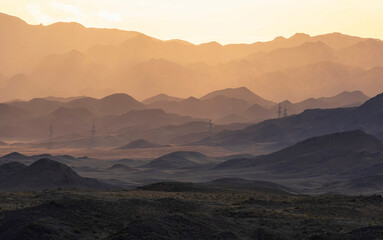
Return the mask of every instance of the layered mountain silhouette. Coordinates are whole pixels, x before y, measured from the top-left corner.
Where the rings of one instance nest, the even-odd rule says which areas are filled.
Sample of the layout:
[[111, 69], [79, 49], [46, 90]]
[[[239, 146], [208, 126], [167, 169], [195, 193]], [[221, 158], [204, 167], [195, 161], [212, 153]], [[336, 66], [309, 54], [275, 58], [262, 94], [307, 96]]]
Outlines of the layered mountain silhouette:
[[197, 168], [209, 164], [216, 162], [215, 160], [205, 155], [198, 152], [191, 152], [182, 151], [178, 152], [174, 152], [155, 159], [142, 167], [148, 168], [163, 169], [178, 169]]
[[[306, 109], [319, 108], [323, 109], [358, 106], [362, 104], [368, 97], [359, 91], [341, 93], [332, 97], [312, 98], [296, 103], [286, 101], [275, 103], [260, 97], [245, 87], [215, 91], [201, 98], [190, 97], [185, 99], [162, 98], [158, 99], [156, 95], [150, 104], [146, 105], [126, 94], [113, 94], [102, 98], [80, 97], [66, 99], [44, 98], [39, 98], [28, 101], [16, 101], [0, 104], [0, 111], [2, 115], [0, 122], [0, 132], [3, 139], [37, 139], [30, 143], [35, 147], [72, 148], [87, 148], [91, 144], [95, 147], [118, 147], [129, 142], [139, 139], [145, 139], [151, 142], [156, 142], [162, 145], [175, 144], [179, 145], [194, 142], [224, 130], [240, 129], [251, 124], [278, 117], [278, 108], [286, 109], [288, 115], [300, 113]], [[48, 139], [50, 128], [52, 128], [52, 138]]]
[[201, 144], [206, 144], [223, 146], [238, 145], [251, 145], [257, 143], [275, 143], [278, 145], [285, 146], [312, 137], [337, 132], [357, 129], [361, 129], [370, 134], [379, 134], [383, 129], [380, 120], [383, 113], [381, 107], [383, 103], [383, 94], [380, 94], [358, 107], [327, 109], [315, 109], [307, 110], [300, 114], [282, 118], [269, 120], [253, 125], [241, 130], [222, 132], [200, 141]]
[[[334, 95], [340, 92], [361, 90], [369, 95], [375, 95], [383, 90], [380, 79], [383, 65], [382, 54], [383, 44], [381, 40], [359, 38], [336, 33], [314, 36], [300, 33], [288, 38], [280, 37], [268, 42], [259, 42], [251, 44], [237, 44], [221, 45], [215, 42], [196, 45], [180, 40], [163, 41], [135, 32], [105, 29], [86, 28], [76, 23], [58, 23], [47, 26], [40, 26], [29, 25], [22, 20], [2, 13], [0, 19], [0, 32], [2, 36], [0, 67], [0, 101], [52, 96], [63, 97], [83, 96], [100, 97], [116, 92], [130, 92], [140, 99], [145, 99], [158, 94], [163, 94], [185, 98], [189, 96], [202, 96], [214, 90], [244, 86], [272, 101], [282, 101], [286, 99], [295, 102], [312, 97], [316, 98]], [[164, 101], [179, 100], [160, 96], [155, 99]], [[67, 35], [74, 36], [68, 41], [63, 41]]]
[[268, 107], [275, 105], [275, 103], [271, 101], [262, 98], [251, 91], [247, 88], [246, 87], [242, 87], [234, 89], [232, 88], [214, 91], [200, 98], [203, 100], [213, 99], [219, 96], [224, 96], [224, 97], [240, 99], [249, 103], [253, 104], [257, 104], [261, 106]]
[[307, 177], [331, 175], [349, 179], [358, 178], [376, 175], [383, 170], [382, 160], [383, 158], [383, 143], [372, 135], [367, 134], [360, 130], [343, 132], [312, 138], [298, 143], [292, 146], [271, 154], [252, 158], [232, 159], [222, 163], [216, 167], [217, 170], [230, 169], [241, 169], [255, 168], [262, 169], [270, 173], [275, 173], [291, 177]]
[[122, 164], [116, 164], [112, 165], [109, 169], [108, 167], [108, 170], [117, 171], [115, 170], [120, 171], [132, 171], [132, 168], [126, 165]]
[[178, 102], [184, 99], [176, 97], [169, 96], [165, 94], [158, 94], [158, 95], [151, 97], [141, 102], [145, 104], [145, 105], [149, 105], [158, 102]]
[[[98, 180], [81, 177], [70, 168], [64, 164], [48, 159], [42, 159], [35, 162], [28, 167], [18, 166], [17, 167], [13, 166], [12, 173], [8, 174], [5, 176], [1, 175], [0, 191], [31, 191], [56, 188], [70, 188], [93, 189], [97, 190], [106, 189], [115, 189], [116, 187], [98, 181]], [[10, 162], [9, 164], [4, 167], [10, 167]], [[3, 164], [0, 168], [4, 168]]]

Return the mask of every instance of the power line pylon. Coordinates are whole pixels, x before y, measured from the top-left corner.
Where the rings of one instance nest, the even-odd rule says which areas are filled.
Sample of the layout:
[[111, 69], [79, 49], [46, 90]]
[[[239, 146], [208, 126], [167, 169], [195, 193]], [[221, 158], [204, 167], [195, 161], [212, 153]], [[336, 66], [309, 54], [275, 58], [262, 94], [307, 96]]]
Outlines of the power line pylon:
[[278, 109], [278, 118], [281, 118], [282, 114], [282, 107], [280, 103], [279, 102]]
[[286, 105], [284, 106], [283, 117], [287, 117], [288, 116], [287, 113], [287, 109]]
[[210, 132], [213, 131], [214, 127], [215, 127], [213, 121], [210, 119], [209, 119], [207, 124], [207, 128], [208, 128]]
[[48, 135], [49, 133], [48, 148], [49, 150], [52, 146], [53, 131], [53, 124], [51, 123], [50, 125]]
[[95, 141], [96, 130], [96, 126], [95, 123], [93, 123], [91, 129], [90, 134], [91, 132], [91, 135], [89, 141], [88, 149], [91, 149], [92, 148]]

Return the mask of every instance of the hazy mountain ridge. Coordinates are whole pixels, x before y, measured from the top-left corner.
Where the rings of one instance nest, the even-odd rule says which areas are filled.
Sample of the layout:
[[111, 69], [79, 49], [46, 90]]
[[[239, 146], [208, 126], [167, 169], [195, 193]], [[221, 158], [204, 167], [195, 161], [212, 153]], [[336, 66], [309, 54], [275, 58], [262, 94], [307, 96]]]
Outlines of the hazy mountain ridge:
[[276, 119], [267, 120], [258, 124], [252, 125], [244, 129], [240, 130], [222, 132], [198, 142], [198, 144], [208, 144], [221, 146], [240, 145], [244, 146], [262, 143], [274, 143], [280, 146], [286, 146], [311, 137], [337, 132], [357, 129], [361, 129], [371, 134], [379, 134], [382, 130], [382, 125], [378, 122], [382, 114], [381, 107], [383, 103], [383, 95], [379, 94], [358, 107], [348, 108], [320, 109], [313, 109], [307, 110], [300, 114]]
[[[115, 30], [86, 28], [76, 23], [59, 23], [48, 26], [31, 26], [19, 19], [2, 14], [0, 21], [4, 37], [2, 46], [8, 46], [10, 50], [2, 49], [4, 59], [0, 60], [0, 74], [7, 76], [0, 84], [0, 90], [3, 100], [39, 97], [54, 95], [60, 97], [88, 95], [97, 97], [115, 92], [134, 92], [135, 97], [146, 98], [161, 93], [183, 97], [204, 95], [208, 92], [224, 88], [245, 86], [273, 101], [289, 100], [300, 101], [306, 98], [334, 95], [339, 92], [361, 90], [369, 95], [374, 95], [382, 91], [381, 82], [382, 71], [371, 69], [383, 67], [383, 61], [381, 52], [383, 43], [376, 39], [365, 39], [334, 33], [311, 37], [305, 34], [297, 34], [289, 38], [280, 37], [268, 42], [260, 42], [252, 44], [232, 44], [224, 46], [216, 43], [209, 43], [196, 45], [181, 41], [161, 41], [136, 32], [130, 32]], [[296, 80], [282, 76], [301, 67], [306, 75], [312, 72], [311, 77], [300, 76], [309, 82], [306, 89]], [[334, 65], [331, 70], [320, 68], [313, 72], [311, 66], [329, 62]], [[66, 35], [74, 36], [71, 42], [63, 42], [59, 37]], [[346, 75], [353, 75], [357, 70], [359, 75], [348, 82]], [[34, 64], [25, 63], [23, 59], [35, 59]], [[326, 79], [326, 84], [317, 83], [324, 75]], [[282, 77], [273, 78], [272, 73], [279, 73]], [[24, 46], [23, 53], [15, 46]], [[277, 88], [275, 92], [270, 90], [271, 85]], [[42, 46], [50, 46], [42, 52]], [[41, 43], [36, 39], [45, 39]], [[22, 54], [29, 56], [21, 58]], [[53, 40], [57, 44], [50, 44]]]
[[[294, 104], [287, 101], [278, 104], [262, 98], [252, 92], [246, 88], [226, 89], [215, 91], [199, 99], [192, 97], [177, 101], [172, 98], [163, 102], [163, 98], [146, 105], [126, 94], [113, 94], [102, 98], [80, 97], [62, 102], [58, 102], [51, 98], [39, 98], [28, 101], [18, 101], [1, 104], [0, 109], [2, 116], [0, 128], [2, 140], [26, 138], [40, 140], [32, 144], [36, 147], [48, 147], [49, 129], [52, 127], [53, 147], [58, 148], [69, 146], [84, 147], [94, 141], [95, 146], [118, 147], [127, 142], [139, 139], [144, 139], [164, 145], [175, 144], [181, 145], [195, 141], [226, 129], [233, 129], [231, 125], [235, 123], [243, 126], [278, 117], [278, 109], [280, 105], [282, 113], [285, 107], [288, 115], [300, 113], [306, 109], [317, 108], [325, 109], [330, 108], [358, 106], [369, 98], [361, 92], [344, 92], [332, 97], [325, 97], [317, 99], [309, 99]], [[179, 125], [181, 131], [182, 125], [198, 121], [203, 124], [192, 130], [185, 128], [185, 132], [180, 131], [174, 132], [170, 129], [161, 129], [161, 127], [171, 125]], [[61, 136], [70, 136], [74, 136], [67, 139], [60, 139]], [[93, 126], [95, 137], [91, 140]], [[214, 121], [209, 124], [210, 119]]]

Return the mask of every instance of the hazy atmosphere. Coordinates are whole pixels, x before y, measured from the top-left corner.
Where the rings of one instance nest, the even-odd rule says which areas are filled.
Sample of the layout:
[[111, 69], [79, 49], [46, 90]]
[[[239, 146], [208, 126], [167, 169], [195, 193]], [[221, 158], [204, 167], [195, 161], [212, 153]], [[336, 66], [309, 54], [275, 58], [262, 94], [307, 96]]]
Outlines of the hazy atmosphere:
[[27, 0], [0, 1], [0, 239], [15, 240], [45, 239], [66, 240], [184, 239], [329, 240], [383, 240], [383, 1], [375, 0], [362, 1], [240, 0], [236, 1], [168, 0]]
[[40, 24], [47, 25], [57, 22], [77, 22], [88, 27], [111, 28], [118, 28], [123, 30], [138, 31], [151, 36], [165, 40], [174, 39], [182, 39], [197, 44], [212, 41], [216, 41], [222, 44], [237, 43], [251, 43], [259, 41], [268, 41], [278, 36], [290, 37], [297, 32], [302, 32], [312, 35], [317, 35], [332, 32], [339, 32], [362, 37], [383, 38], [380, 24], [383, 20], [381, 12], [383, 2], [379, 0], [356, 1], [352, 0], [327, 0], [321, 1], [287, 0], [240, 0], [236, 1], [228, 0], [224, 1], [214, 0], [122, 0], [64, 0], [16, 0], [14, 1], [0, 1], [0, 7], [3, 12], [20, 17], [29, 23], [36, 25]]

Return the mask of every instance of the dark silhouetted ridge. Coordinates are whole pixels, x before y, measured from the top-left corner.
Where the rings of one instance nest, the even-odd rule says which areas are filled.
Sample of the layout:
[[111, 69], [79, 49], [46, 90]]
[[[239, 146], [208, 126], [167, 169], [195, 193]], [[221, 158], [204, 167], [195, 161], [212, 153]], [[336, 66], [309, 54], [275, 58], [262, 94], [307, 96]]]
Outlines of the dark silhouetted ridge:
[[72, 188], [95, 189], [113, 189], [114, 187], [110, 185], [102, 183], [94, 179], [90, 179], [81, 177], [69, 167], [67, 165], [48, 159], [40, 159], [29, 166], [16, 171], [4, 178], [1, 178], [0, 185], [0, 190], [7, 191], [24, 191], [39, 190], [57, 188]]

